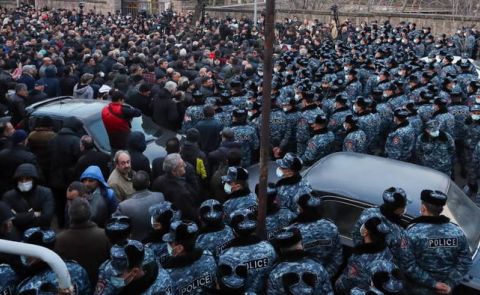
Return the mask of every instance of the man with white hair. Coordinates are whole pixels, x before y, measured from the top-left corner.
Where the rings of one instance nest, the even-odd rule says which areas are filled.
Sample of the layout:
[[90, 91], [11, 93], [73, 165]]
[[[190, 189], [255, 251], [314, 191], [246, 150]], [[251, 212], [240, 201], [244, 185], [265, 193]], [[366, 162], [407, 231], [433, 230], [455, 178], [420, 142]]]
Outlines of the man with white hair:
[[176, 101], [172, 99], [177, 91], [177, 85], [174, 81], [169, 81], [165, 83], [164, 88], [159, 90], [155, 95], [153, 99], [153, 115], [152, 119], [159, 125], [170, 130], [174, 130], [179, 129], [181, 122], [181, 117], [179, 113]]
[[35, 65], [24, 65], [22, 68], [22, 73], [21, 77], [17, 80], [17, 83], [22, 83], [26, 84], [29, 91], [33, 90], [35, 85], [35, 76], [37, 72]]
[[165, 200], [169, 201], [178, 209], [182, 212], [182, 217], [186, 219], [198, 222], [197, 209], [200, 204], [200, 199], [193, 188], [185, 179], [186, 169], [185, 171], [186, 165], [179, 153], [173, 153], [166, 156], [163, 163], [164, 174], [155, 179], [152, 185], [152, 191], [160, 192], [164, 194]]

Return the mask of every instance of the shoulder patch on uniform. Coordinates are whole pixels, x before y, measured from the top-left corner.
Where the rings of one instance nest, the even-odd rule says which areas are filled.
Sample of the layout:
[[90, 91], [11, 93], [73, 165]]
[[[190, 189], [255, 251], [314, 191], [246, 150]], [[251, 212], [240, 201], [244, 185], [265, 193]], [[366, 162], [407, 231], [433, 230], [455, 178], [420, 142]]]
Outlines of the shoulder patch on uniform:
[[431, 238], [427, 240], [428, 242], [428, 248], [446, 248], [457, 247], [458, 245], [458, 239], [457, 237], [453, 238], [449, 238], [443, 237], [445, 238]]

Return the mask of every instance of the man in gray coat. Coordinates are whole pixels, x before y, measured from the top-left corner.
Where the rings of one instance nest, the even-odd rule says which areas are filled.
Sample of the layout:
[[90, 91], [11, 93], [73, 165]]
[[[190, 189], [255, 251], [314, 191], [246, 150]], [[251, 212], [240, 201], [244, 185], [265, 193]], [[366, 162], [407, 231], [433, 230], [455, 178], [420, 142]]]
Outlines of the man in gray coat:
[[132, 179], [133, 187], [136, 191], [130, 198], [121, 202], [120, 203], [114, 215], [125, 215], [131, 218], [131, 239], [142, 241], [146, 237], [151, 227], [150, 218], [149, 214], [145, 214], [151, 206], [164, 201], [164, 197], [162, 193], [158, 192], [152, 192], [147, 189], [150, 187], [150, 180], [147, 172], [140, 170], [134, 174]]

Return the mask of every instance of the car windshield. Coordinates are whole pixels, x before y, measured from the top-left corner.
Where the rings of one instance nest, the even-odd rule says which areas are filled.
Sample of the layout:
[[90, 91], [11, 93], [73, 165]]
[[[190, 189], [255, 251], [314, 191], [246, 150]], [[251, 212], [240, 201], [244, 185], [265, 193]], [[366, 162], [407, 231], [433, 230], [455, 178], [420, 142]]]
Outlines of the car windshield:
[[443, 213], [445, 215], [451, 219], [451, 221], [459, 225], [466, 234], [471, 251], [474, 252], [477, 250], [480, 238], [480, 232], [478, 229], [478, 224], [480, 224], [480, 209], [470, 199], [466, 198], [464, 194], [456, 184], [452, 183], [448, 192], [448, 199], [446, 208]]
[[[134, 118], [131, 123], [132, 127], [132, 131], [138, 131], [142, 132], [145, 136], [147, 142], [153, 141], [162, 133], [160, 129], [150, 118], [142, 116]], [[109, 141], [107, 133], [101, 118], [88, 123], [87, 128], [90, 134], [98, 145], [100, 149], [108, 152], [111, 150]]]

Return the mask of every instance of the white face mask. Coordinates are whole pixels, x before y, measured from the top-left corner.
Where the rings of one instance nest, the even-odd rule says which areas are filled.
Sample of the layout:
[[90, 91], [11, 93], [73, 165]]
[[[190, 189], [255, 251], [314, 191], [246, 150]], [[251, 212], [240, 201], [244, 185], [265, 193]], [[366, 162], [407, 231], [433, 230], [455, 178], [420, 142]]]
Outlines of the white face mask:
[[170, 256], [173, 256], [173, 249], [169, 243], [167, 243], [167, 251]]
[[154, 217], [152, 215], [151, 220], [151, 224], [152, 228], [156, 223], [157, 225], [157, 223]]
[[480, 120], [480, 115], [478, 115], [472, 114], [471, 116], [473, 120], [476, 120], [474, 121]]
[[125, 281], [123, 278], [119, 277], [112, 277], [111, 280], [112, 285], [116, 288], [118, 288], [116, 289], [122, 288], [126, 286]]
[[249, 117], [253, 116], [253, 111], [248, 111], [247, 114]]
[[289, 111], [288, 107], [283, 107], [283, 111], [286, 112], [288, 112]]
[[438, 137], [440, 132], [438, 129], [437, 131], [429, 132], [430, 136], [434, 137]]
[[225, 193], [230, 194], [232, 193], [232, 188], [230, 184], [226, 183], [224, 185], [224, 189]]
[[300, 98], [300, 95], [299, 94], [295, 94], [295, 99], [297, 102]]
[[31, 190], [33, 186], [33, 181], [28, 181], [26, 182], [19, 182], [18, 185], [18, 189], [22, 192], [27, 192]]
[[360, 235], [363, 237], [364, 235], [365, 230], [365, 226], [363, 223], [359, 230]]
[[276, 170], [276, 175], [277, 177], [282, 178], [284, 174], [280, 167], [279, 166]]
[[401, 215], [405, 215], [407, 212], [407, 208], [404, 208], [404, 209]]
[[343, 128], [347, 131], [348, 131], [348, 127], [346, 123], [344, 125], [343, 123]]

